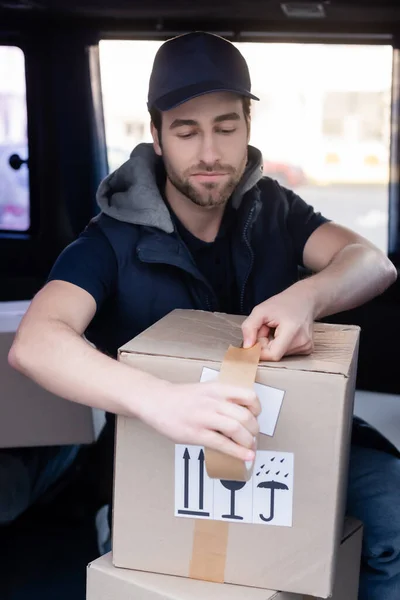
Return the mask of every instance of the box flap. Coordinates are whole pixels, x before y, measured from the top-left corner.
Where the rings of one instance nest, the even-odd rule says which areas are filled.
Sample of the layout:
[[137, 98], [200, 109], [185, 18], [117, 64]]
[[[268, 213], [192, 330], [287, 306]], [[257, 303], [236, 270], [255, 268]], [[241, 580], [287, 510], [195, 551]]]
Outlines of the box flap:
[[[221, 362], [230, 343], [239, 347], [242, 342], [241, 325], [245, 317], [218, 313], [179, 309], [175, 310], [120, 348], [120, 352], [163, 356], [217, 362]], [[360, 328], [356, 326], [319, 323], [314, 323], [315, 348], [312, 355], [307, 357], [286, 357], [278, 362], [265, 362], [260, 364], [274, 368], [281, 368], [348, 375], [350, 370], [351, 363], [358, 340]]]

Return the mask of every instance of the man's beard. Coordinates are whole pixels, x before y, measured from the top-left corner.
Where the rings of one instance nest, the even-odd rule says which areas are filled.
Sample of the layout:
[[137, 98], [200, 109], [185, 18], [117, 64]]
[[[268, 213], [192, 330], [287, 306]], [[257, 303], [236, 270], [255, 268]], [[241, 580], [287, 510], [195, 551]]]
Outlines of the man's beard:
[[[185, 171], [182, 176], [178, 175], [168, 162], [164, 160], [167, 177], [176, 189], [198, 206], [205, 208], [211, 208], [224, 206], [227, 202], [240, 181], [245, 170], [247, 159], [247, 155], [245, 155], [240, 166], [236, 169], [229, 165], [222, 165], [216, 164], [212, 167], [207, 167], [204, 165], [200, 164], [195, 168], [191, 168]], [[190, 182], [190, 175], [197, 172], [206, 173], [225, 173], [229, 176], [226, 181], [221, 187], [220, 183], [208, 182], [200, 185], [204, 190], [203, 194], [194, 186]], [[218, 190], [217, 193], [212, 193], [213, 190]], [[206, 193], [208, 189], [210, 193]]]

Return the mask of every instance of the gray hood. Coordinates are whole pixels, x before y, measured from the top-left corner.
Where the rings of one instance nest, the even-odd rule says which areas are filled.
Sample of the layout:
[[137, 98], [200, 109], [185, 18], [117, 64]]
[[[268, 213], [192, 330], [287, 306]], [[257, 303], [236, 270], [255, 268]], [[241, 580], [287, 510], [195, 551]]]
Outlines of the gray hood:
[[[171, 234], [174, 228], [169, 211], [162, 198], [156, 180], [156, 167], [161, 159], [154, 151], [152, 143], [140, 143], [132, 152], [129, 159], [101, 182], [96, 195], [97, 202], [102, 212], [120, 221], [140, 225], [155, 227]], [[232, 197], [233, 207], [238, 208], [244, 194], [257, 184], [262, 175], [262, 157], [261, 152], [252, 146], [248, 146], [248, 164], [241, 180]]]

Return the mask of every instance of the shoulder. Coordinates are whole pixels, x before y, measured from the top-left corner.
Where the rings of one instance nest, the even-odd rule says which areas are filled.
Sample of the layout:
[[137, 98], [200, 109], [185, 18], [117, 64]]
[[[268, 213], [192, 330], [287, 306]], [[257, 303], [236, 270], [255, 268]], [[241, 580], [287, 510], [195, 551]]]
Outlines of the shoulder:
[[116, 255], [109, 238], [96, 219], [92, 219], [78, 236], [63, 249], [57, 259], [56, 264], [61, 262], [65, 265], [70, 262], [75, 264], [81, 260], [87, 262], [99, 260], [115, 261]]
[[118, 268], [118, 258], [112, 245], [96, 221], [92, 220], [75, 240], [63, 249], [53, 265], [46, 281], [56, 280], [63, 281], [76, 285], [91, 294], [99, 306], [112, 289], [116, 280]]
[[282, 208], [289, 208], [295, 197], [299, 198], [294, 191], [284, 187], [276, 180], [267, 176], [263, 176], [256, 185], [259, 189], [260, 197], [263, 203], [271, 203], [279, 206]]
[[284, 195], [289, 190], [280, 185], [278, 181], [268, 176], [264, 176], [258, 181], [257, 186], [260, 188], [261, 192], [270, 192], [275, 194], [278, 196]]
[[288, 222], [295, 223], [297, 220], [302, 222], [317, 218], [322, 222], [326, 222], [328, 220], [319, 213], [314, 211], [314, 207], [296, 192], [283, 186], [277, 181], [268, 177], [264, 177], [258, 182], [259, 190], [259, 194], [264, 213], [269, 215], [274, 214]]
[[85, 230], [95, 229], [96, 230], [107, 239], [112, 248], [117, 252], [119, 248], [127, 243], [131, 244], [136, 242], [139, 234], [138, 227], [130, 223], [118, 220], [103, 213], [101, 213], [93, 218]]
[[260, 204], [261, 211], [261, 215], [269, 220], [275, 220], [281, 223], [285, 223], [299, 203], [304, 207], [308, 205], [293, 191], [284, 187], [276, 180], [264, 175], [257, 184], [257, 192]]

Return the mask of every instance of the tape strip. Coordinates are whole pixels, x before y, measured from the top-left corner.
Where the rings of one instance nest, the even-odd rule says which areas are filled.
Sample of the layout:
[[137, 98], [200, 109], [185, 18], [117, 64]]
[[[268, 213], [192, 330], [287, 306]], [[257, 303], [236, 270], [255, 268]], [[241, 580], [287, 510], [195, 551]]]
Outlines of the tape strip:
[[221, 583], [224, 582], [226, 555], [228, 541], [229, 523], [222, 521], [213, 521], [196, 519], [194, 533], [193, 548], [189, 572], [189, 578]]
[[[260, 358], [261, 346], [258, 342], [253, 347], [246, 349], [230, 346], [223, 360], [219, 376], [218, 381], [222, 383], [249, 388], [253, 388]], [[247, 481], [251, 478], [254, 466], [254, 461], [244, 461], [227, 455], [218, 451], [206, 448], [205, 451], [205, 464], [207, 473], [210, 478], [240, 481]]]
[[[190, 578], [222, 583], [224, 582], [229, 529], [229, 522], [203, 519], [196, 519], [194, 526], [193, 548], [189, 571]], [[260, 357], [261, 347], [258, 343], [250, 349], [246, 349], [230, 346], [223, 360], [218, 381], [224, 383], [253, 388]], [[231, 480], [249, 480], [254, 467], [253, 460], [249, 464], [224, 454], [205, 448], [205, 461], [207, 473], [210, 477]]]

